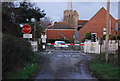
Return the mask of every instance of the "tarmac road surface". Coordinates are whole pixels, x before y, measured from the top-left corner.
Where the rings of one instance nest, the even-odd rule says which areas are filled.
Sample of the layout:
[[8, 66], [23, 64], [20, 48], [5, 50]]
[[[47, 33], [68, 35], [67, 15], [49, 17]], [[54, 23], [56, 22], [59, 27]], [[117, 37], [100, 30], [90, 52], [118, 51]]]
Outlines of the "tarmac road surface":
[[93, 73], [89, 71], [88, 66], [88, 61], [96, 57], [91, 56], [93, 55], [82, 53], [81, 51], [69, 50], [56, 50], [52, 49], [54, 50], [47, 50], [44, 52], [38, 54], [40, 54], [44, 56], [45, 58], [46, 56], [46, 60], [41, 70], [35, 79], [35, 81], [39, 81], [41, 79], [91, 79], [93, 81], [93, 80], [96, 81], [98, 80], [91, 74]]

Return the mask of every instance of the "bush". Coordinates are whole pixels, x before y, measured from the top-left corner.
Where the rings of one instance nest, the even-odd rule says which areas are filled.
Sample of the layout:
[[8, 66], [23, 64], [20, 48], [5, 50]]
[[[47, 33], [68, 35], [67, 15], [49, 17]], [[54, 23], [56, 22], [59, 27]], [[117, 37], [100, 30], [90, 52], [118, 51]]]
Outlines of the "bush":
[[[109, 39], [110, 40], [114, 40], [119, 39], [120, 41], [120, 36], [115, 37], [117, 36], [111, 36], [110, 34]], [[106, 35], [103, 35], [103, 39], [105, 40], [106, 39]]]
[[26, 62], [27, 63], [30, 62], [32, 58], [33, 52], [32, 52], [30, 43], [26, 40], [22, 38], [19, 38], [8, 35], [4, 35], [2, 39], [3, 40], [2, 45], [2, 59], [3, 57], [2, 62], [2, 68], [3, 78], [7, 77], [7, 75], [11, 72], [17, 71], [18, 68], [22, 68]]
[[86, 39], [91, 40], [91, 33], [86, 33], [84, 39], [82, 41], [83, 43]]
[[[30, 65], [25, 67], [25, 69], [19, 69], [21, 70], [11, 75], [8, 79], [32, 79], [33, 74], [37, 72], [38, 71], [40, 66], [36, 64], [32, 65], [33, 66]], [[13, 80], [16, 81], [18, 80]]]
[[[42, 61], [43, 63], [42, 58], [42, 56], [37, 54], [33, 54], [32, 57], [32, 59], [30, 63], [24, 66], [24, 68], [19, 69], [19, 71], [12, 73], [10, 74], [12, 75], [8, 76], [8, 79], [31, 79], [35, 76], [36, 76], [37, 72], [38, 73], [42, 66]], [[16, 80], [16, 81], [17, 81], [18, 80]]]

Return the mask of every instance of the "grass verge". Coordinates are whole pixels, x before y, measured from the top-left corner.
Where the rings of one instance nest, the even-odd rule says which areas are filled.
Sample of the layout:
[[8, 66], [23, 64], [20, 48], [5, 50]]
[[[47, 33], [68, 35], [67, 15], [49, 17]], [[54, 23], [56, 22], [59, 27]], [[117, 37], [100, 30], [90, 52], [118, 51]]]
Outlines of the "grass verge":
[[42, 65], [42, 59], [41, 61], [42, 57], [40, 55], [36, 54], [34, 54], [32, 58], [32, 59], [29, 64], [25, 64], [24, 68], [19, 69], [19, 71], [11, 73], [11, 75], [7, 78], [10, 79], [31, 79], [35, 76], [37, 72], [39, 72], [40, 69]]
[[115, 66], [112, 64], [107, 64], [103, 61], [102, 60], [94, 59], [95, 60], [91, 60], [90, 63], [90, 68], [99, 79], [119, 79], [118, 75], [119, 77], [119, 75], [118, 71], [119, 72], [120, 67]]
[[37, 72], [39, 68], [40, 70], [40, 65], [34, 64], [35, 65], [27, 66], [23, 69], [22, 69], [18, 72], [14, 73], [10, 78], [11, 79], [28, 79], [33, 76], [34, 73], [35, 75], [36, 70]]

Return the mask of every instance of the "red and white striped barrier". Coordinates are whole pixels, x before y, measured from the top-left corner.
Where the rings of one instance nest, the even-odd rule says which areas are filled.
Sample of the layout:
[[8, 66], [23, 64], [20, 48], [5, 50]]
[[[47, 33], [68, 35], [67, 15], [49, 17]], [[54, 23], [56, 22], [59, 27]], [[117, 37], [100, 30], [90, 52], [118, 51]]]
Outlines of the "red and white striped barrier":
[[[83, 46], [85, 45], [83, 44], [58, 44], [60, 45], [73, 45], [80, 46], [78, 45]], [[47, 45], [58, 45], [54, 43], [53, 43], [47, 43]]]

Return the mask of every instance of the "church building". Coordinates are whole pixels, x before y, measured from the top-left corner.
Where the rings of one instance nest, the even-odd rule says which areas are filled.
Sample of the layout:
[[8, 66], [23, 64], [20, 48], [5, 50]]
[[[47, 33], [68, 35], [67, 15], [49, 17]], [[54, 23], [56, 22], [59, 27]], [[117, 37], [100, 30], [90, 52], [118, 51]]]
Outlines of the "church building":
[[77, 11], [72, 9], [72, 2], [68, 2], [68, 6], [67, 10], [64, 11], [64, 19], [63, 17], [64, 22], [70, 23], [69, 24], [73, 27], [77, 27], [78, 25], [79, 15]]

